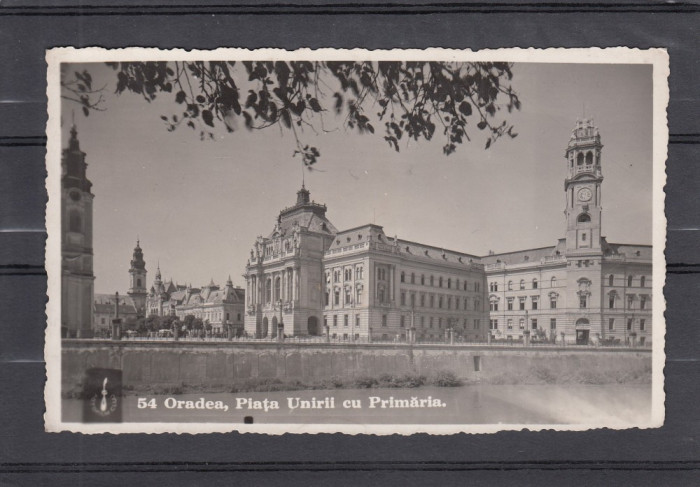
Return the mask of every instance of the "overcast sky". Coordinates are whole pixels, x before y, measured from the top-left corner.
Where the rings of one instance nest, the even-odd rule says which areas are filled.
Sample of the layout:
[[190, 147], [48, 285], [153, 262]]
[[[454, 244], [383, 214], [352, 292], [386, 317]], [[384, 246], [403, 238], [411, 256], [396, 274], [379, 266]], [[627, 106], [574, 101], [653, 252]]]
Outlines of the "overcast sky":
[[[603, 141], [603, 233], [611, 242], [650, 244], [652, 196], [652, 74], [650, 66], [622, 65], [521, 64], [514, 65], [512, 82], [522, 101], [522, 109], [509, 117], [519, 135], [516, 139], [503, 138], [486, 151], [479, 133], [449, 156], [442, 155], [443, 138], [401, 145], [401, 153], [394, 152], [380, 136], [359, 135], [341, 130], [317, 135], [307, 130], [303, 141], [319, 148], [322, 156], [315, 170], [304, 175], [313, 200], [327, 204], [329, 220], [340, 230], [372, 222], [383, 226], [388, 235], [468, 253], [482, 254], [553, 245], [565, 234], [563, 182], [566, 174], [564, 152], [577, 117], [593, 117]], [[184, 126], [169, 134], [159, 116], [174, 113], [172, 99], [163, 97], [150, 105], [135, 95], [112, 96], [115, 73], [102, 65], [91, 65], [95, 87], [110, 81], [104, 111], [85, 118], [72, 103], [63, 104], [64, 145], [74, 109], [82, 151], [87, 152], [88, 176], [94, 184], [94, 267], [96, 292], [123, 292], [129, 287], [129, 263], [138, 235], [147, 265], [149, 288], [159, 261], [163, 277], [200, 287], [211, 279], [220, 284], [231, 274], [234, 284], [245, 285], [241, 274], [256, 236], [270, 233], [280, 209], [294, 204], [302, 173], [300, 159], [291, 157], [296, 145], [292, 136], [275, 129], [219, 135], [216, 141], [201, 142], [197, 133]]]

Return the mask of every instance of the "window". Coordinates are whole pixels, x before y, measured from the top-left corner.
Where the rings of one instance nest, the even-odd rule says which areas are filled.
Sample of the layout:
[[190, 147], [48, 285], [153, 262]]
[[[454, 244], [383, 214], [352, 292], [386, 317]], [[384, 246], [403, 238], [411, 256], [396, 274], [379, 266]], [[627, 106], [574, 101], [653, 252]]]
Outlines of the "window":
[[640, 319], [640, 323], [639, 327], [640, 331], [644, 331], [645, 329], [645, 319]]
[[524, 290], [525, 288], [525, 281], [523, 280], [521, 280], [519, 284], [519, 288], [520, 290]]
[[579, 306], [581, 309], [586, 308], [587, 308], [587, 296], [583, 295], [582, 294], [579, 298]]
[[464, 299], [463, 306], [463, 308], [465, 311], [468, 310], [468, 306], [469, 300], [466, 296]]
[[646, 296], [641, 296], [640, 299], [640, 309], [646, 309]]
[[460, 283], [459, 279], [456, 279], [455, 289], [459, 290], [460, 287]]
[[334, 282], [338, 283], [339, 281], [340, 283], [340, 272], [341, 271], [338, 270], [334, 271]]
[[628, 309], [633, 309], [634, 296], [630, 295], [628, 295], [627, 298], [627, 305]]
[[69, 215], [69, 231], [74, 232], [82, 232], [82, 219], [80, 213], [76, 210], [72, 210]]
[[340, 291], [336, 289], [334, 292], [334, 304], [335, 306], [339, 306], [340, 304]]
[[451, 309], [452, 305], [452, 297], [448, 297], [447, 300], [447, 308], [448, 310]]
[[357, 289], [356, 287], [356, 298], [355, 300], [356, 304], [362, 304], [362, 288], [358, 287]]
[[330, 294], [327, 290], [325, 293], [325, 304], [327, 307], [330, 303]]
[[627, 285], [628, 287], [632, 287], [633, 283], [633, 276], [629, 275], [631, 276], [628, 276]]
[[360, 328], [361, 321], [360, 319], [360, 315], [356, 315], [355, 318], [355, 326], [356, 328]]
[[632, 325], [633, 321], [632, 319], [628, 319], [627, 324], [627, 329], [628, 331], [632, 330]]
[[362, 266], [358, 266], [356, 269], [356, 279], [360, 280], [363, 279], [363, 268]]
[[400, 305], [404, 306], [406, 303], [406, 294], [405, 292], [401, 292], [400, 299]]
[[425, 285], [425, 275], [423, 275], [425, 274], [421, 275], [421, 285]]
[[382, 320], [381, 325], [382, 327], [386, 327], [387, 325], [387, 315], [385, 314], [383, 315], [382, 316]]
[[608, 278], [608, 284], [609, 286], [613, 286], [614, 284], [614, 277], [611, 273]]
[[519, 327], [520, 329], [524, 329], [525, 327], [525, 322], [524, 318], [520, 318], [519, 321]]
[[615, 327], [615, 319], [613, 318], [609, 318], [608, 326], [608, 330], [611, 331], [613, 331]]
[[137, 280], [137, 287], [141, 287], [141, 280], [139, 277]]
[[494, 330], [498, 328], [498, 321], [493, 319], [489, 321], [489, 328], [490, 330]]
[[474, 329], [480, 329], [480, 319], [474, 319]]
[[460, 299], [461, 298], [457, 297], [455, 299], [455, 309], [458, 310], [460, 305]]
[[557, 307], [557, 297], [555, 296], [551, 296], [550, 299], [550, 308], [552, 309], [556, 309]]
[[434, 297], [432, 294], [430, 297], [430, 308], [434, 308]]
[[333, 317], [333, 327], [337, 327], [338, 323], [338, 317], [339, 316], [335, 315]]
[[378, 300], [380, 303], [384, 303], [385, 301], [385, 291], [384, 287], [379, 287], [378, 290], [377, 294]]
[[351, 288], [346, 288], [345, 291], [345, 305], [353, 304], [352, 303], [352, 299]]
[[344, 321], [344, 327], [348, 327], [349, 325], [349, 317], [346, 313], [343, 317]]
[[554, 288], [557, 287], [557, 281], [556, 277], [552, 277], [550, 281], [550, 287]]
[[609, 296], [609, 309], [614, 309], [615, 305], [615, 294], [611, 293]]
[[512, 290], [512, 281], [508, 281], [507, 288], [508, 291]]
[[474, 284], [474, 290], [475, 292], [479, 292], [480, 290], [480, 283], [476, 282]]
[[532, 283], [533, 289], [538, 289], [538, 280], [535, 278]]
[[498, 302], [496, 301], [491, 301], [490, 304], [490, 311], [498, 311]]
[[468, 282], [465, 280], [463, 284], [463, 290], [466, 291], [468, 290]]
[[531, 322], [531, 328], [534, 330], [536, 330], [538, 325], [537, 320], [538, 319], [532, 319]]
[[475, 299], [474, 304], [474, 310], [477, 311], [481, 311], [480, 301], [477, 299]]
[[507, 329], [512, 329], [513, 327], [512, 319], [508, 319], [507, 322]]
[[442, 317], [439, 317], [438, 322], [438, 328], [441, 329], [442, 329], [442, 319], [443, 321]]
[[444, 297], [440, 296], [438, 298], [438, 307], [441, 308], [443, 307], [443, 298]]
[[450, 289], [451, 289], [451, 285], [452, 283], [451, 278], [448, 278], [447, 283], [447, 288]]
[[403, 328], [405, 327], [405, 316], [402, 315], [400, 318], [400, 327]]
[[415, 273], [412, 273], [411, 276], [411, 284], [415, 284]]
[[641, 276], [640, 281], [640, 287], [645, 287], [646, 282], [644, 281], [646, 281], [645, 276]]
[[578, 216], [577, 221], [579, 223], [587, 223], [591, 221], [590, 215], [586, 214], [587, 213], [583, 213]]
[[538, 308], [538, 301], [537, 297], [533, 297], [532, 300], [532, 308], [533, 310], [537, 310]]
[[525, 310], [525, 298], [519, 298], [519, 310]]
[[405, 273], [403, 272], [401, 272], [400, 278], [400, 282], [403, 283], [405, 282]]
[[432, 317], [430, 317], [429, 328], [432, 329], [434, 324], [434, 318]]
[[508, 311], [512, 311], [513, 309], [513, 298], [509, 298], [507, 302], [507, 309]]
[[430, 278], [430, 286], [433, 287], [434, 285], [434, 276], [431, 275]]
[[421, 294], [420, 297], [420, 305], [421, 307], [425, 307], [425, 294]]
[[266, 303], [270, 303], [272, 298], [271, 294], [272, 292], [272, 288], [271, 290], [272, 284], [271, 279], [268, 278], [266, 281]]
[[443, 278], [441, 277], [439, 277], [439, 287], [442, 288], [443, 286]]
[[425, 317], [423, 316], [420, 317], [420, 322], [421, 328], [424, 328], [425, 326]]
[[555, 318], [551, 318], [550, 321], [550, 328], [551, 330], [555, 330], [556, 328], [556, 320]]
[[345, 272], [345, 281], [348, 281], [352, 280], [352, 270], [350, 269], [346, 269]]

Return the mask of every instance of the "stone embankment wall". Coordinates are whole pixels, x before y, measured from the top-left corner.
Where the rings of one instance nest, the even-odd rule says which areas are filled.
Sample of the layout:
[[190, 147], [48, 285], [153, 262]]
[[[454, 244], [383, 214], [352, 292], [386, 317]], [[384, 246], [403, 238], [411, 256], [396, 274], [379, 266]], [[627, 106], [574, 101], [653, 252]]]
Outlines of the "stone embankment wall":
[[560, 348], [473, 347], [465, 346], [414, 346], [385, 344], [335, 345], [318, 343], [310, 344], [293, 344], [250, 342], [118, 342], [94, 340], [63, 340], [62, 355], [62, 382], [64, 391], [81, 384], [86, 370], [94, 367], [122, 369], [124, 385], [217, 385], [232, 384], [252, 379], [276, 378], [311, 383], [337, 378], [344, 379], [413, 373], [429, 376], [441, 370], [451, 371], [464, 380], [494, 383], [561, 382], [594, 383], [627, 382], [631, 376], [651, 380], [651, 354], [649, 350], [620, 349]]

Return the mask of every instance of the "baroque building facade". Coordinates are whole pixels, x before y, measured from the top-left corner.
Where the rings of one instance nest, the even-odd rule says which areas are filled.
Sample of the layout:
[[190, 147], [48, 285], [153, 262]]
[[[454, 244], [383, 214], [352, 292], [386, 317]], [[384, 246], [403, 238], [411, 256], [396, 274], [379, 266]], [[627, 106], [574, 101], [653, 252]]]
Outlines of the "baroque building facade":
[[211, 325], [213, 334], [225, 334], [230, 326], [235, 337], [243, 334], [243, 319], [245, 298], [243, 288], [233, 286], [230, 276], [223, 288], [212, 281], [207, 285], [200, 288], [194, 288], [190, 285], [182, 285], [175, 283], [171, 280], [163, 281], [160, 268], [158, 265], [153, 284], [147, 294], [145, 301], [145, 307], [147, 315], [166, 316], [171, 315], [176, 316], [182, 321], [188, 315], [192, 315]]
[[295, 205], [280, 212], [275, 227], [267, 237], [258, 236], [245, 269], [246, 287], [245, 333], [250, 337], [273, 338], [279, 336], [319, 336], [349, 340], [448, 341], [547, 341], [562, 344], [617, 344], [651, 345], [651, 310], [652, 246], [609, 243], [602, 234], [602, 145], [600, 135], [591, 120], [578, 120], [565, 151], [566, 235], [553, 246], [480, 256], [388, 237], [381, 226], [370, 224], [342, 231], [336, 230], [326, 216], [327, 206], [310, 201], [309, 191], [302, 185]]
[[87, 164], [85, 160], [86, 154], [81, 151], [77, 135], [77, 128], [72, 126], [68, 146], [63, 151], [62, 157], [61, 200], [61, 251], [62, 255], [61, 280], [61, 337], [92, 337], [94, 288], [93, 257], [93, 204], [92, 183], [87, 177]]
[[280, 212], [274, 230], [266, 237], [258, 236], [246, 267], [246, 304], [245, 329], [247, 335], [259, 338], [276, 338], [282, 333], [286, 336], [326, 336], [330, 338], [349, 340], [485, 340], [487, 332], [487, 313], [484, 306], [485, 292], [485, 274], [477, 256], [455, 252], [386, 236], [382, 226], [371, 224], [342, 231], [337, 231], [326, 217], [326, 207], [311, 201], [309, 191], [302, 186], [295, 205]]

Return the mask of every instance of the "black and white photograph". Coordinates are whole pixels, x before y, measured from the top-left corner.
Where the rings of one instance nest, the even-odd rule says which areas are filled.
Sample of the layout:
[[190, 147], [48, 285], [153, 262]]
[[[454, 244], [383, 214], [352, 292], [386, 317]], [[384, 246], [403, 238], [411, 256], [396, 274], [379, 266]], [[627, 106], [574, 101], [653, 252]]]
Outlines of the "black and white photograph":
[[188, 51], [148, 49], [57, 48], [48, 51], [47, 228], [46, 430], [90, 433], [209, 432], [396, 434], [486, 433], [524, 429], [654, 428], [664, 423], [665, 240], [664, 191], [667, 143], [668, 57], [661, 49], [350, 50], [240, 50]]

